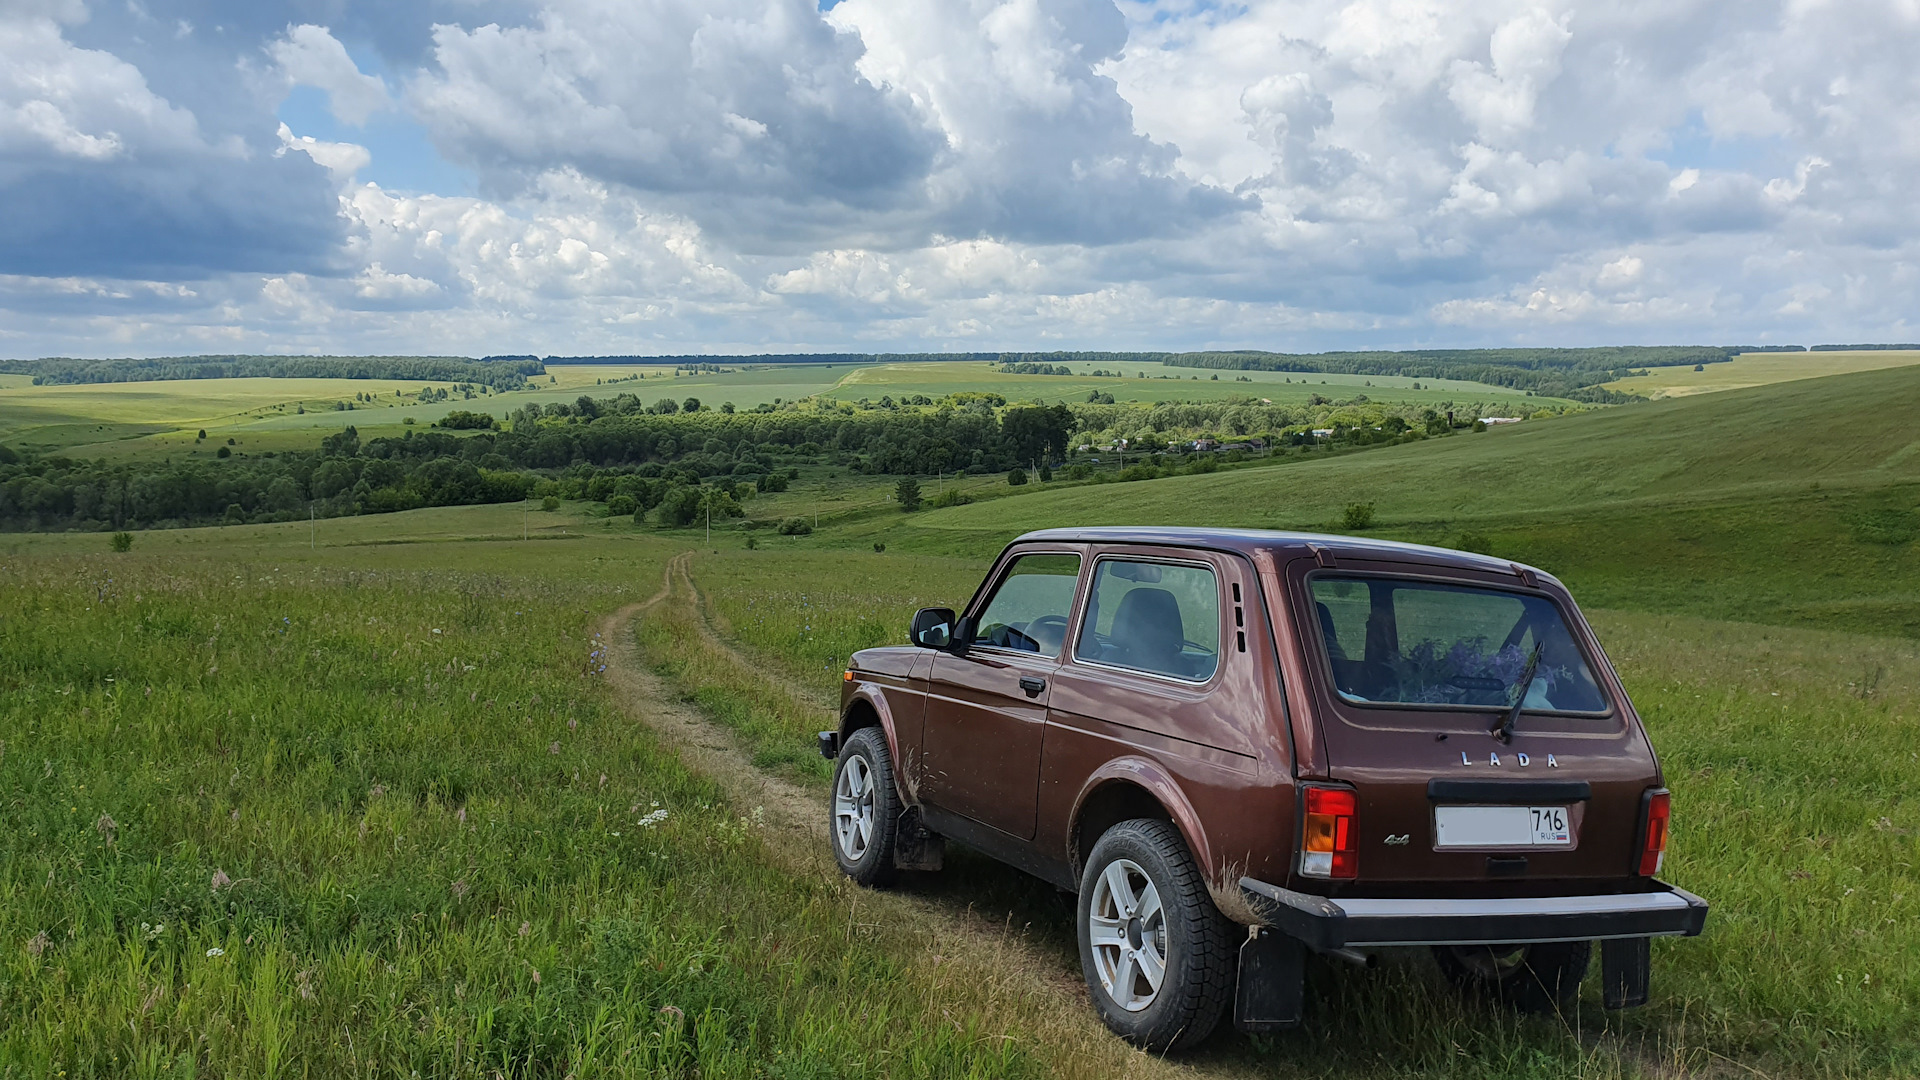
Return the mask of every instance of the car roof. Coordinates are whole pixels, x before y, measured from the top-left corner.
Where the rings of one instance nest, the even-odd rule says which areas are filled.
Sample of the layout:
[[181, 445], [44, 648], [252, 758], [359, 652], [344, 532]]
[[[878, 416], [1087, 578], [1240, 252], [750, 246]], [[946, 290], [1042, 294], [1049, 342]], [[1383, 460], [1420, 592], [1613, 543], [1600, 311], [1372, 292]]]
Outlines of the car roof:
[[1419, 563], [1430, 566], [1512, 574], [1522, 569], [1547, 580], [1558, 580], [1546, 572], [1513, 561], [1451, 549], [1394, 541], [1350, 536], [1268, 530], [1163, 526], [1107, 526], [1037, 530], [1017, 537], [1012, 543], [1039, 541], [1176, 546], [1249, 553], [1258, 549], [1273, 552], [1282, 560], [1328, 552], [1336, 563], [1342, 555], [1356, 559]]

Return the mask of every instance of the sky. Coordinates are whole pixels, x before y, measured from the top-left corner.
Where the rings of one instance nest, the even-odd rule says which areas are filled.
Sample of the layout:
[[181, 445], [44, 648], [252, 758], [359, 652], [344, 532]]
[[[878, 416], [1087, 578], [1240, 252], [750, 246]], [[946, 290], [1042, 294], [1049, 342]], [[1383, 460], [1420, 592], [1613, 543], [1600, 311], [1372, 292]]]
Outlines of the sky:
[[221, 353], [642, 354], [713, 352], [1256, 348], [1286, 351], [1442, 346], [1919, 341], [1920, 0], [1611, 0], [1607, 3], [1482, 0], [506, 0], [0, 0], [0, 357]]

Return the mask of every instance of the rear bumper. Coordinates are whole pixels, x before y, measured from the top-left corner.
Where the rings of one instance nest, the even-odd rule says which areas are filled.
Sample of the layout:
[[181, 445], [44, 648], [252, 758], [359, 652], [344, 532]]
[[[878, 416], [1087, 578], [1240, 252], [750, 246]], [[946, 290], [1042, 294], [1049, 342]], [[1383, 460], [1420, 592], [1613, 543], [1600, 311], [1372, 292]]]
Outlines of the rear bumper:
[[1698, 935], [1703, 928], [1709, 906], [1701, 897], [1652, 879], [1647, 892], [1553, 897], [1468, 899], [1330, 898], [1293, 891], [1245, 877], [1240, 882], [1243, 896], [1266, 924], [1321, 952], [1359, 946], [1446, 944], [1485, 944]]

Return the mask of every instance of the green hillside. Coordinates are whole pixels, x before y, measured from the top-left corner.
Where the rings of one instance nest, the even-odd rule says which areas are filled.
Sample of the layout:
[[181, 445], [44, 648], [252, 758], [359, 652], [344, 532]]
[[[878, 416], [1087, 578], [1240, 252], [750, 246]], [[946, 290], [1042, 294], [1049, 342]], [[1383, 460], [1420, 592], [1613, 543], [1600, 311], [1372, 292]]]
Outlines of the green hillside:
[[1590, 604], [1920, 635], [1920, 559], [1913, 541], [1920, 525], [1920, 434], [1910, 419], [1920, 407], [1920, 369], [1886, 370], [1660, 402], [1336, 458], [1308, 459], [1280, 467], [1079, 488], [934, 511], [876, 525], [917, 549], [972, 553], [989, 549], [1024, 530], [1065, 524], [1203, 524], [1340, 532], [1341, 507], [1358, 500], [1377, 507], [1371, 535], [1441, 544], [1490, 547], [1495, 554], [1540, 564], [1567, 578]]

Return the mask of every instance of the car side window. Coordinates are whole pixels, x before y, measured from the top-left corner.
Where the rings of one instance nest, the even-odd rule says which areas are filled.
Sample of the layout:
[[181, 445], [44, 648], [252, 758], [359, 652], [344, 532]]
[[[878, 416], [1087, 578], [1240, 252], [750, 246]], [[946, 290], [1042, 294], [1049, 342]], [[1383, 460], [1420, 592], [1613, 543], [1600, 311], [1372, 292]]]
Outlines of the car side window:
[[1220, 603], [1217, 579], [1208, 567], [1105, 558], [1096, 564], [1085, 619], [1075, 655], [1079, 659], [1125, 667], [1201, 683], [1211, 678], [1217, 668], [1220, 625]]
[[1073, 554], [1036, 554], [1017, 557], [979, 617], [975, 643], [1058, 657], [1063, 648], [1080, 568], [1080, 556]]

